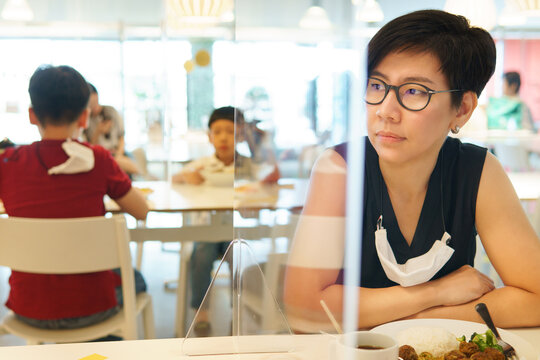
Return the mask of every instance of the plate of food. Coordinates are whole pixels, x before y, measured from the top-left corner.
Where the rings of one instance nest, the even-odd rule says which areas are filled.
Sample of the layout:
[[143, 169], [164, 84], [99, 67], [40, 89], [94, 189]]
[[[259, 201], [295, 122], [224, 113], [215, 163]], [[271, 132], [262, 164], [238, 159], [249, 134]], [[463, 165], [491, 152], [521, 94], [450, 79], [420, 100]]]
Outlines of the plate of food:
[[[433, 355], [433, 359], [437, 360], [449, 352], [459, 348], [459, 338], [469, 341], [474, 334], [479, 334], [480, 342], [487, 343], [491, 341], [487, 326], [483, 324], [466, 321], [447, 319], [412, 319], [392, 322], [375, 327], [370, 331], [386, 334], [392, 336], [397, 339], [400, 346], [407, 345], [411, 346], [419, 354], [425, 351]], [[522, 338], [504, 329], [499, 329], [499, 333], [502, 339], [510, 344], [515, 348], [520, 360], [534, 360], [538, 359], [538, 354], [531, 344]]]
[[210, 186], [221, 187], [233, 187], [234, 183], [234, 168], [231, 172], [226, 170], [215, 171], [207, 170], [201, 170], [201, 176], [205, 179], [205, 184]]

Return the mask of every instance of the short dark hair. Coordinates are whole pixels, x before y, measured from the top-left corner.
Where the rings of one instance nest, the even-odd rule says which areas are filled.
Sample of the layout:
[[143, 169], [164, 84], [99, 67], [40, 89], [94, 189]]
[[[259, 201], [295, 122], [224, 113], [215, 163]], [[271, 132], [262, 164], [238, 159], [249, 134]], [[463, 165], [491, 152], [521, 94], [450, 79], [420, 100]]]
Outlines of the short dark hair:
[[503, 76], [503, 77], [507, 82], [509, 86], [515, 85], [516, 93], [518, 93], [520, 89], [521, 83], [520, 73], [513, 71], [509, 71], [511, 72], [506, 72]]
[[[368, 43], [368, 76], [387, 55], [393, 52], [414, 51], [421, 53], [429, 53], [437, 57], [441, 65], [440, 69], [447, 79], [450, 89], [459, 89], [465, 91], [473, 91], [479, 96], [495, 70], [496, 50], [494, 42], [490, 34], [484, 29], [471, 26], [465, 17], [438, 10], [419, 10], [393, 19], [381, 28]], [[452, 92], [452, 104], [455, 108], [460, 106], [463, 96], [463, 92]]]
[[230, 106], [224, 106], [226, 107], [221, 107], [214, 110], [211, 114], [208, 123], [208, 128], [210, 128], [212, 124], [216, 121], [220, 119], [230, 120], [230, 121], [234, 122], [236, 117], [237, 124], [240, 124], [244, 122], [244, 117], [243, 113], [240, 109]]
[[64, 125], [74, 123], [87, 106], [89, 98], [90, 91], [86, 81], [80, 73], [71, 67], [64, 65], [60, 66], [42, 65], [36, 69], [29, 82], [29, 91], [32, 107], [40, 123], [44, 126], [47, 124]]

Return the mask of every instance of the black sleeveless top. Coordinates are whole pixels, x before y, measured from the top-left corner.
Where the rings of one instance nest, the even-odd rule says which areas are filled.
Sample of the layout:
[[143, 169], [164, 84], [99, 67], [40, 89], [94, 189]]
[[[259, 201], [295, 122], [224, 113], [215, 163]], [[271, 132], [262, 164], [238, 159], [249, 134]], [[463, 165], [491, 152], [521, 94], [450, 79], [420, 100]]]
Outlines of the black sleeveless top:
[[[444, 266], [432, 279], [437, 279], [467, 264], [473, 266], [476, 249], [475, 209], [479, 183], [486, 155], [486, 149], [472, 144], [463, 144], [460, 140], [448, 137], [442, 147], [435, 167], [430, 177], [427, 192], [413, 239], [410, 247], [400, 231], [386, 187], [379, 168], [378, 155], [368, 139], [366, 137], [365, 156], [363, 242], [361, 248], [361, 269], [360, 286], [371, 288], [390, 287], [398, 284], [388, 279], [380, 263], [375, 246], [375, 235], [377, 220], [383, 211], [383, 226], [387, 231], [387, 238], [398, 263], [403, 264], [409, 259], [426, 253], [436, 240], [440, 240], [445, 230], [452, 236], [448, 244], [456, 251]], [[347, 158], [347, 143], [333, 147], [346, 161]]]

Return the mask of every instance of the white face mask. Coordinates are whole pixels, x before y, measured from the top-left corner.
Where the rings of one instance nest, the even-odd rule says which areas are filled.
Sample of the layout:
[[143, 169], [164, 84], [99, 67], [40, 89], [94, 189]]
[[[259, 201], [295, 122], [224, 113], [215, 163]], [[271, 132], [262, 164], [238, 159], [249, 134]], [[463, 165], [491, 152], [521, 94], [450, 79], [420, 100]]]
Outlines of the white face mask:
[[68, 156], [68, 159], [63, 163], [53, 167], [48, 170], [48, 175], [61, 174], [72, 174], [88, 172], [94, 168], [94, 155], [92, 149], [78, 143], [68, 138], [61, 146]]
[[375, 232], [375, 240], [377, 253], [382, 266], [388, 278], [404, 287], [420, 284], [428, 281], [444, 266], [454, 253], [454, 249], [448, 246], [447, 244], [451, 237], [447, 232], [444, 232], [441, 240], [436, 240], [430, 250], [424, 254], [414, 258], [409, 259], [405, 264], [398, 264], [394, 254], [389, 243], [388, 243], [386, 230], [382, 226], [382, 215], [378, 222], [377, 229]]

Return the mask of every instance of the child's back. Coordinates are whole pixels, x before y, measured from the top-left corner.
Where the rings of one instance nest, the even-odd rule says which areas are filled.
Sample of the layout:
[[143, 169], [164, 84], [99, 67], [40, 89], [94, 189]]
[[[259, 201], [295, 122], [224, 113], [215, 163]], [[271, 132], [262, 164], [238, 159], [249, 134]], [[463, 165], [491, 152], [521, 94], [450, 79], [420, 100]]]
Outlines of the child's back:
[[[29, 89], [32, 105], [29, 111], [31, 122], [39, 127], [42, 140], [31, 144], [7, 149], [0, 156], [0, 197], [9, 216], [36, 218], [62, 218], [100, 216], [105, 214], [103, 195], [108, 195], [138, 218], [145, 218], [147, 208], [143, 198], [132, 189], [130, 180], [104, 148], [95, 147], [72, 140], [85, 125], [88, 115], [87, 107], [89, 91], [86, 81], [76, 70], [66, 66], [38, 68], [31, 79]], [[13, 271], [10, 280], [10, 294], [6, 305], [22, 318], [55, 321], [59, 319], [86, 317], [105, 312], [114, 314], [117, 305], [115, 289], [120, 283], [120, 278], [111, 271], [83, 274], [63, 275], [31, 274]]]

